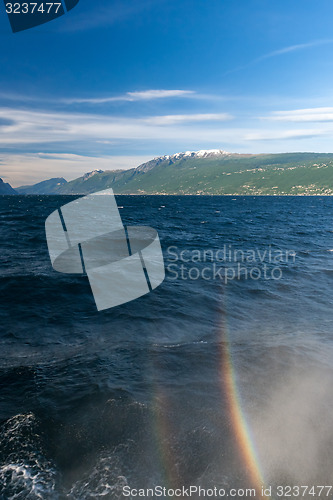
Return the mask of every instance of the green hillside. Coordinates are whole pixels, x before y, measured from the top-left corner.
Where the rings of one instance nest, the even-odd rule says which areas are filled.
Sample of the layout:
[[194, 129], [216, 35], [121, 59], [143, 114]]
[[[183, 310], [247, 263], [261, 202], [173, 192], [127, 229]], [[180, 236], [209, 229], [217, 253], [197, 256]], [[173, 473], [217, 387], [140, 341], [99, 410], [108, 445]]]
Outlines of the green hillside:
[[112, 187], [116, 194], [209, 194], [234, 195], [333, 195], [333, 154], [299, 153], [291, 154], [257, 155], [225, 155], [204, 158], [195, 156], [176, 158], [171, 157], [155, 159], [138, 168], [125, 171], [109, 171], [98, 173], [87, 178], [82, 177], [61, 186], [57, 192], [63, 194], [85, 194]]

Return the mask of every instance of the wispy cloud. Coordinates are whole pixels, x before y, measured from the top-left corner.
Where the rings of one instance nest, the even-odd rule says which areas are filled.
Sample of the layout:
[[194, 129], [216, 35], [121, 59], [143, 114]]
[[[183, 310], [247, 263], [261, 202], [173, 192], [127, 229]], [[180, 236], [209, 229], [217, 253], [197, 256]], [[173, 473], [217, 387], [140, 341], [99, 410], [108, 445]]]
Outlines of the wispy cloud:
[[193, 114], [173, 115], [155, 116], [144, 119], [145, 123], [148, 123], [156, 125], [171, 125], [183, 123], [188, 123], [218, 121], [225, 121], [232, 120], [233, 116], [227, 113], [211, 114]]
[[175, 89], [152, 89], [140, 91], [130, 91], [117, 95], [108, 95], [100, 97], [95, 96], [83, 97], [57, 97], [37, 94], [33, 95], [29, 95], [25, 93], [0, 92], [0, 100], [4, 106], [8, 102], [13, 101], [22, 105], [26, 105], [29, 103], [34, 103], [39, 104], [44, 107], [48, 105], [57, 106], [61, 105], [86, 104], [96, 105], [121, 102], [142, 102], [167, 99], [187, 99], [201, 101], [211, 101], [215, 103], [237, 101], [244, 99], [244, 96], [234, 95], [205, 94], [195, 90]]
[[71, 104], [72, 103], [103, 104], [112, 102], [125, 101], [131, 102], [136, 101], [143, 101], [159, 99], [172, 98], [186, 98], [195, 96], [195, 91], [189, 90], [175, 90], [153, 89], [144, 91], [128, 92], [119, 96], [110, 96], [98, 98], [80, 98], [66, 99], [64, 102]]
[[267, 59], [275, 57], [292, 52], [304, 50], [319, 46], [331, 44], [333, 43], [333, 39], [320, 39], [305, 43], [292, 45], [270, 52], [259, 57], [253, 60], [252, 63], [256, 63], [261, 61]]
[[189, 90], [146, 90], [148, 91], [128, 92], [130, 98], [138, 100], [147, 100], [161, 98], [182, 97], [192, 95], [196, 92]]
[[[35, 145], [63, 143], [72, 145], [76, 143], [93, 144], [113, 144], [118, 141], [125, 140], [130, 142], [140, 140], [147, 141], [187, 141], [191, 140], [217, 142], [222, 145], [225, 141], [234, 142], [257, 140], [270, 140], [322, 136], [332, 132], [332, 127], [327, 125], [328, 129], [275, 129], [269, 130], [267, 125], [256, 130], [253, 126], [247, 128], [233, 127], [220, 127], [219, 122], [232, 119], [228, 113], [212, 114], [198, 114], [151, 116], [139, 118], [108, 116], [99, 114], [52, 112], [45, 112], [12, 108], [0, 108], [0, 119], [3, 123], [0, 127], [0, 147], [15, 147], [25, 145]], [[301, 112], [306, 110], [297, 110], [293, 116], [300, 117], [304, 116]], [[209, 122], [213, 123], [211, 127], [206, 127]], [[332, 112], [331, 108], [322, 108]]]
[[291, 45], [269, 52], [258, 57], [241, 66], [232, 69], [227, 71], [226, 74], [233, 73], [252, 66], [261, 62], [265, 60], [280, 56], [286, 54], [290, 53], [304, 50], [325, 45], [333, 44], [333, 39], [320, 39], [304, 43]]
[[[206, 114], [154, 116], [137, 118], [110, 116], [95, 114], [30, 111], [13, 108], [0, 108], [0, 121], [2, 118], [4, 124], [0, 126], [1, 133], [0, 138], [0, 145], [4, 146], [28, 144], [40, 144], [61, 142], [72, 143], [76, 141], [99, 141], [111, 141], [119, 139], [134, 140], [138, 139], [159, 140], [190, 138], [196, 135], [211, 137], [214, 132], [208, 128], [205, 130], [200, 126], [200, 122], [217, 121], [224, 121], [233, 117], [225, 113], [217, 114]], [[218, 133], [215, 128], [214, 133]]]
[[317, 108], [310, 108], [300, 109], [285, 111], [277, 111], [266, 117], [263, 117], [263, 119], [276, 121], [295, 122], [333, 122], [333, 107], [319, 107]]
[[303, 139], [308, 139], [314, 137], [321, 137], [329, 134], [329, 130], [309, 129], [294, 129], [292, 130], [283, 130], [261, 131], [263, 130], [247, 133], [244, 136], [244, 140], [249, 141], [276, 141], [280, 140]]

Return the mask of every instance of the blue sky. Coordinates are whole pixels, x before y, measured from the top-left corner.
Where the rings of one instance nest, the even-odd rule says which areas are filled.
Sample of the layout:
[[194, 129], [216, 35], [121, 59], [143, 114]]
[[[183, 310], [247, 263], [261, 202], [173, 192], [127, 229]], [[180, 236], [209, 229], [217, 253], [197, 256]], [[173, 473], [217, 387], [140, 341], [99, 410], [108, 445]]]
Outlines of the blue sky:
[[80, 0], [79, 4], [68, 14], [42, 26], [12, 35], [3, 3], [0, 8], [0, 176], [14, 186], [31, 183], [55, 176], [71, 179], [95, 168], [107, 169], [130, 168], [155, 156], [189, 150], [220, 149], [235, 152], [333, 151], [333, 4], [331, 0], [266, 1], [262, 0], [120, 0]]

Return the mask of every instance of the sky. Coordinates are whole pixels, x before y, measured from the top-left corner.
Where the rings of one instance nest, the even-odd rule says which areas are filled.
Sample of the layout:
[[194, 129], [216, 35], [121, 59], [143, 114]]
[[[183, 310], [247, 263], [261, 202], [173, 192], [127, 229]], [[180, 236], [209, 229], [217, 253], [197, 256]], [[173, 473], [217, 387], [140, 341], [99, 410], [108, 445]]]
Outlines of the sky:
[[232, 152], [247, 153], [307, 151], [333, 152], [333, 4], [331, 0], [278, 0], [126, 0], [80, 0], [77, 6], [65, 15], [39, 27], [13, 34], [2, 1], [0, 11], [0, 178], [16, 187], [63, 175], [68, 181], [94, 169], [109, 170], [131, 168], [154, 157], [188, 150], [221, 149]]

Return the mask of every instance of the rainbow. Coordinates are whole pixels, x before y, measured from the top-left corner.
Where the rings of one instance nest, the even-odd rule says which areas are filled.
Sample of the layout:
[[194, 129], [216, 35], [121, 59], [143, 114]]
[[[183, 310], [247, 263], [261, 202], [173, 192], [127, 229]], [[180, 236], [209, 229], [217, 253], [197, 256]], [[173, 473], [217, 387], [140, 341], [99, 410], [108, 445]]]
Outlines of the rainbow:
[[251, 484], [256, 490], [257, 494], [256, 498], [270, 498], [262, 496], [261, 492], [264, 485], [264, 480], [254, 442], [245, 416], [242, 408], [240, 396], [237, 384], [237, 380], [231, 352], [230, 343], [226, 329], [224, 329], [222, 342], [220, 342], [221, 358], [221, 366], [220, 373], [222, 390], [227, 400], [233, 430], [239, 450]]
[[[261, 498], [267, 500], [271, 498], [262, 495], [262, 489], [265, 485], [263, 475], [255, 446], [248, 423], [242, 408], [241, 400], [237, 384], [236, 372], [231, 351], [231, 345], [226, 328], [222, 328], [222, 337], [219, 343], [220, 355], [219, 378], [224, 400], [226, 400], [231, 423], [237, 446], [249, 480], [250, 485], [245, 485], [256, 489], [256, 499]], [[165, 481], [166, 485], [170, 487], [178, 487], [181, 480], [176, 469], [176, 465], [177, 461], [171, 449], [167, 446], [168, 438], [174, 431], [172, 424], [167, 415], [167, 409], [171, 407], [168, 396], [155, 383], [153, 392], [156, 406], [158, 408], [156, 417], [153, 422], [154, 433], [159, 453], [160, 463]], [[159, 368], [154, 363], [156, 371]]]

